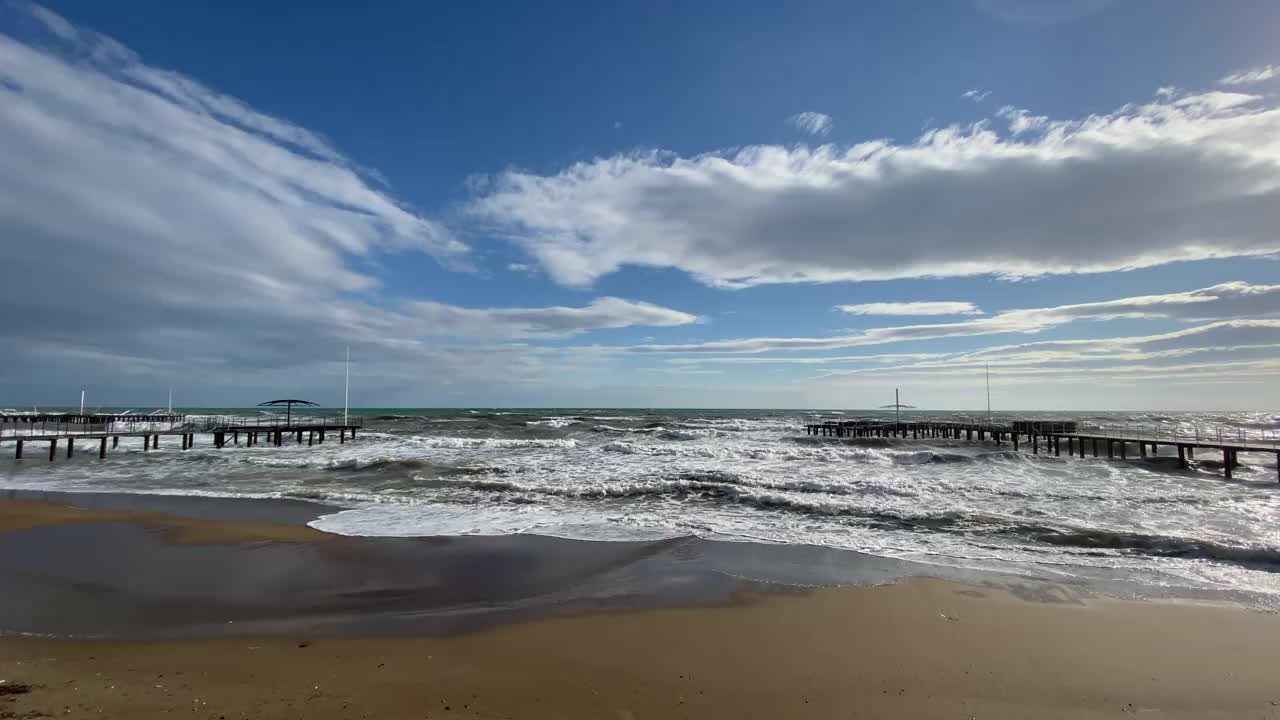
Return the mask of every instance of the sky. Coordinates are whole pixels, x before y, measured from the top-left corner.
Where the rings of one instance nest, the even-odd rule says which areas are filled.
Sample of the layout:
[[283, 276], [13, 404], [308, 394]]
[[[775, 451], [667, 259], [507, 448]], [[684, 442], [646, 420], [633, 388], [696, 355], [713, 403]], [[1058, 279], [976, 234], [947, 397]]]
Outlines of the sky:
[[355, 407], [681, 407], [870, 408], [902, 399], [925, 409], [983, 409], [988, 371], [994, 409], [1280, 410], [1280, 5], [1264, 0], [1221, 4], [1174, 0], [946, 0], [910, 2], [386, 3], [360, 11], [339, 3], [0, 2], [0, 407], [75, 405], [83, 388], [90, 406], [164, 406], [235, 406], [286, 396], [341, 406], [347, 348]]

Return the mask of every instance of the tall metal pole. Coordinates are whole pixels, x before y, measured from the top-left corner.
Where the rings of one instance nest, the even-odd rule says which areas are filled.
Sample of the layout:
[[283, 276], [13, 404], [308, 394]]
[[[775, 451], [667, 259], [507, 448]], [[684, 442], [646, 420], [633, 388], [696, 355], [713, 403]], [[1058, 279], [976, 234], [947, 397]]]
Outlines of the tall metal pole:
[[172, 415], [172, 389], [171, 385], [169, 389], [168, 408], [168, 414]]
[[899, 392], [898, 388], [895, 388], [895, 424], [900, 426], [900, 413], [901, 405], [899, 397]]
[[989, 363], [985, 364], [986, 380], [987, 406], [988, 420], [988, 424], [991, 425], [991, 407], [990, 394], [989, 371]]
[[349, 377], [350, 355], [349, 346], [346, 347], [346, 368], [344, 392], [344, 425], [349, 424], [348, 420], [349, 400]]
[[79, 414], [83, 416], [84, 412], [85, 391], [82, 389], [80, 401], [80, 410]]

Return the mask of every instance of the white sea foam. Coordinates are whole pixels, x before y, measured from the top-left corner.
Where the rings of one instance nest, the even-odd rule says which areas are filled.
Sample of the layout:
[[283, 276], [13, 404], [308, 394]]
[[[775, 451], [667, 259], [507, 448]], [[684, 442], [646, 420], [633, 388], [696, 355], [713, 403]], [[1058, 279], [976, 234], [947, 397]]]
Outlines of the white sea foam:
[[526, 426], [537, 426], [553, 428], [562, 428], [571, 426], [582, 422], [576, 417], [552, 417], [539, 420], [532, 420], [524, 422]]
[[[1280, 594], [1280, 542], [1274, 456], [1246, 455], [1231, 484], [1210, 464], [1184, 471], [1170, 460], [1125, 462], [1014, 453], [1010, 448], [951, 441], [857, 440], [807, 437], [794, 431], [807, 416], [654, 414], [627, 416], [520, 414], [499, 422], [497, 412], [485, 412], [486, 435], [437, 422], [477, 423], [473, 414], [371, 421], [355, 443], [213, 448], [207, 435], [186, 452], [175, 441], [143, 454], [140, 440], [127, 438], [102, 462], [89, 452], [53, 463], [0, 458], [0, 485], [19, 488], [314, 499], [346, 508], [313, 523], [328, 532], [361, 535], [483, 534], [525, 532], [597, 540], [695, 535], [712, 538], [826, 545], [933, 562], [1066, 575], [1081, 569], [1115, 569], [1156, 582], [1211, 587], [1240, 587]], [[1142, 420], [1187, 426], [1201, 417], [1152, 415]], [[1271, 414], [1234, 416], [1241, 423], [1275, 423]]]

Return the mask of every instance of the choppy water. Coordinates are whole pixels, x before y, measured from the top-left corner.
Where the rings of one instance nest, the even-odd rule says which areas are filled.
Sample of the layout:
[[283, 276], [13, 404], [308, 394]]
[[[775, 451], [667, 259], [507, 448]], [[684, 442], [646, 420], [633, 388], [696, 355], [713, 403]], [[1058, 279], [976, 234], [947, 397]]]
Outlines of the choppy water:
[[[1153, 585], [1280, 594], [1280, 490], [1274, 453], [1241, 455], [1242, 466], [1228, 482], [1212, 453], [1185, 471], [1171, 458], [1116, 460], [1037, 456], [965, 441], [842, 439], [804, 436], [803, 423], [859, 416], [793, 411], [547, 410], [362, 411], [366, 427], [355, 444], [214, 449], [206, 436], [185, 453], [173, 437], [160, 451], [143, 454], [139, 438], [122, 439], [120, 450], [101, 463], [92, 452], [70, 461], [0, 459], [0, 485], [11, 488], [319, 499], [348, 509], [314, 521], [319, 530], [355, 535], [536, 534], [595, 540], [683, 536], [829, 546], [939, 564], [1018, 571], [1063, 578], [1113, 575]], [[1043, 417], [1113, 425], [1136, 423], [1186, 431], [1213, 426], [1258, 432], [1280, 430], [1280, 415], [1260, 413], [1208, 414], [1125, 414], [1047, 413]]]

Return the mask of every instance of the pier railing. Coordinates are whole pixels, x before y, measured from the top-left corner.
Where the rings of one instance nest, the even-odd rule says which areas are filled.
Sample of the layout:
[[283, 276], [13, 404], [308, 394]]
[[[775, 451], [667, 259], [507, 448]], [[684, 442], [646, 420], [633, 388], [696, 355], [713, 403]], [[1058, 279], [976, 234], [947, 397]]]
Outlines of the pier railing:
[[165, 413], [141, 414], [118, 414], [22, 413], [0, 415], [0, 438], [16, 438], [40, 436], [63, 436], [72, 437], [80, 435], [110, 433], [179, 432], [188, 426], [186, 415]]
[[291, 428], [307, 429], [344, 428], [363, 428], [363, 417], [321, 416], [314, 415], [294, 416], [246, 416], [220, 415], [218, 416], [203, 416], [193, 423], [192, 430], [196, 432], [212, 432], [219, 429], [236, 428], [286, 429]]
[[908, 427], [921, 424], [962, 425], [986, 431], [1018, 432], [1023, 434], [1092, 436], [1103, 438], [1172, 443], [1204, 443], [1246, 445], [1280, 449], [1280, 429], [1261, 429], [1230, 425], [1200, 424], [1173, 426], [1144, 423], [1103, 423], [1016, 418], [987, 419], [952, 415], [948, 416], [914, 415], [897, 420], [873, 417], [853, 418], [838, 417], [815, 420], [824, 423], [837, 424], [845, 427], [892, 426], [896, 423]]
[[1143, 441], [1204, 443], [1211, 442], [1217, 444], [1232, 443], [1236, 444], [1269, 446], [1280, 449], [1280, 430], [1250, 429], [1237, 426], [1203, 425], [1194, 424], [1190, 427], [1172, 427], [1143, 424], [1081, 425], [1079, 435], [1109, 438], [1129, 438]]

